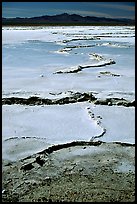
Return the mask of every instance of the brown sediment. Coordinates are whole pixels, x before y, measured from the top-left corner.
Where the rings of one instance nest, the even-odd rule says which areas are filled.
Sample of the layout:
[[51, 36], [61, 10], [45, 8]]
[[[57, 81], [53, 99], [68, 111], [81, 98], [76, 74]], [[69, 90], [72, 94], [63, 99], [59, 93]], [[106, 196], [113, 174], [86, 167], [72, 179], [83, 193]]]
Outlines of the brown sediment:
[[2, 98], [2, 105], [10, 105], [14, 104], [27, 105], [61, 105], [74, 103], [88, 101], [88, 102], [92, 102], [96, 105], [107, 105], [111, 106], [113, 105], [129, 107], [135, 107], [135, 101], [130, 101], [123, 98], [108, 98], [104, 99], [96, 98], [93, 94], [92, 92], [83, 93], [77, 92], [75, 93], [71, 93], [71, 95], [66, 97], [58, 98], [54, 99], [42, 98], [36, 96], [32, 96], [28, 98], [14, 97], [10, 97]]
[[121, 75], [109, 72], [110, 71], [103, 71], [105, 72], [100, 72], [101, 75], [108, 75], [118, 77], [122, 76]]
[[104, 143], [100, 142], [96, 143], [91, 142], [87, 143], [82, 141], [77, 143], [75, 142], [68, 145], [67, 148], [63, 145], [50, 149], [50, 154], [46, 154], [42, 152], [16, 162], [11, 162], [3, 160], [2, 171], [2, 201], [5, 202], [73, 202], [135, 202], [135, 158], [134, 160], [135, 152], [135, 146], [124, 143]]
[[64, 40], [61, 42], [66, 43], [74, 41], [76, 41], [85, 40], [83, 41], [88, 40], [100, 40], [100, 38], [98, 37], [85, 37], [83, 38], [76, 38], [68, 40]]

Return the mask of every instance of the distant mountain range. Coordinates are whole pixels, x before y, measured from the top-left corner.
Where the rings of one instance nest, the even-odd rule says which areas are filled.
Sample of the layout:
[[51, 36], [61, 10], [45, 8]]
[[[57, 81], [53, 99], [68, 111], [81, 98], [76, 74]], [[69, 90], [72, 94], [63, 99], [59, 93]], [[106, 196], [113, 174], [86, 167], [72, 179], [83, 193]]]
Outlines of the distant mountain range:
[[22, 18], [18, 17], [14, 18], [2, 18], [2, 25], [135, 25], [135, 20], [123, 18], [117, 18], [117, 19], [101, 17], [87, 16], [83, 17], [79, 15], [75, 14], [71, 14], [63, 13], [64, 14], [49, 16], [50, 15], [38, 16], [40, 17]]

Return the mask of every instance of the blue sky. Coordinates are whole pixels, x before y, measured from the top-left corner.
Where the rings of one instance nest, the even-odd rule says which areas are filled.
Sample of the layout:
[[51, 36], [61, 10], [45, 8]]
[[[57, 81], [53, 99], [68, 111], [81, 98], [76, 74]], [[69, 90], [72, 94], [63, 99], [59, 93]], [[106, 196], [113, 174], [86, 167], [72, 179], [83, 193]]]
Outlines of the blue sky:
[[12, 17], [29, 17], [47, 15], [54, 15], [63, 13], [74, 14], [78, 14], [84, 16], [108, 17], [111, 18], [129, 18], [134, 19], [135, 17], [135, 2], [2, 2], [2, 17], [7, 17], [11, 18]]

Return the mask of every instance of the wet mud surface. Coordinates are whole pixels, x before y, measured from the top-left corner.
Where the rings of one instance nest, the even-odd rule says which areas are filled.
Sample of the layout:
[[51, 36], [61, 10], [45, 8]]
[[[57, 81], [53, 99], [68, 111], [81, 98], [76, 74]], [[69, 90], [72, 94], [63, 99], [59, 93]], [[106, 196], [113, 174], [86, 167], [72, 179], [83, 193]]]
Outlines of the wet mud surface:
[[116, 143], [92, 142], [84, 142], [74, 142], [67, 145], [57, 145], [21, 160], [14, 162], [3, 160], [2, 169], [2, 201], [6, 202], [71, 202], [134, 202], [135, 200], [135, 145], [131, 144], [114, 142]]

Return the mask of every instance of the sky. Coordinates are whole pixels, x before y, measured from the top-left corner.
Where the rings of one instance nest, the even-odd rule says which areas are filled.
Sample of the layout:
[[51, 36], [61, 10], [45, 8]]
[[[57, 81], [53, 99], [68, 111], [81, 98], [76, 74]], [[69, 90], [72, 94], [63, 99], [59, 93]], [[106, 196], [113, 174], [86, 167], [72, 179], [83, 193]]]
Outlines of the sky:
[[78, 14], [82, 16], [94, 16], [98, 17], [119, 18], [126, 18], [135, 19], [135, 2], [2, 2], [2, 17], [12, 18], [17, 17], [30, 17], [46, 15], [55, 15], [64, 13], [73, 14]]

